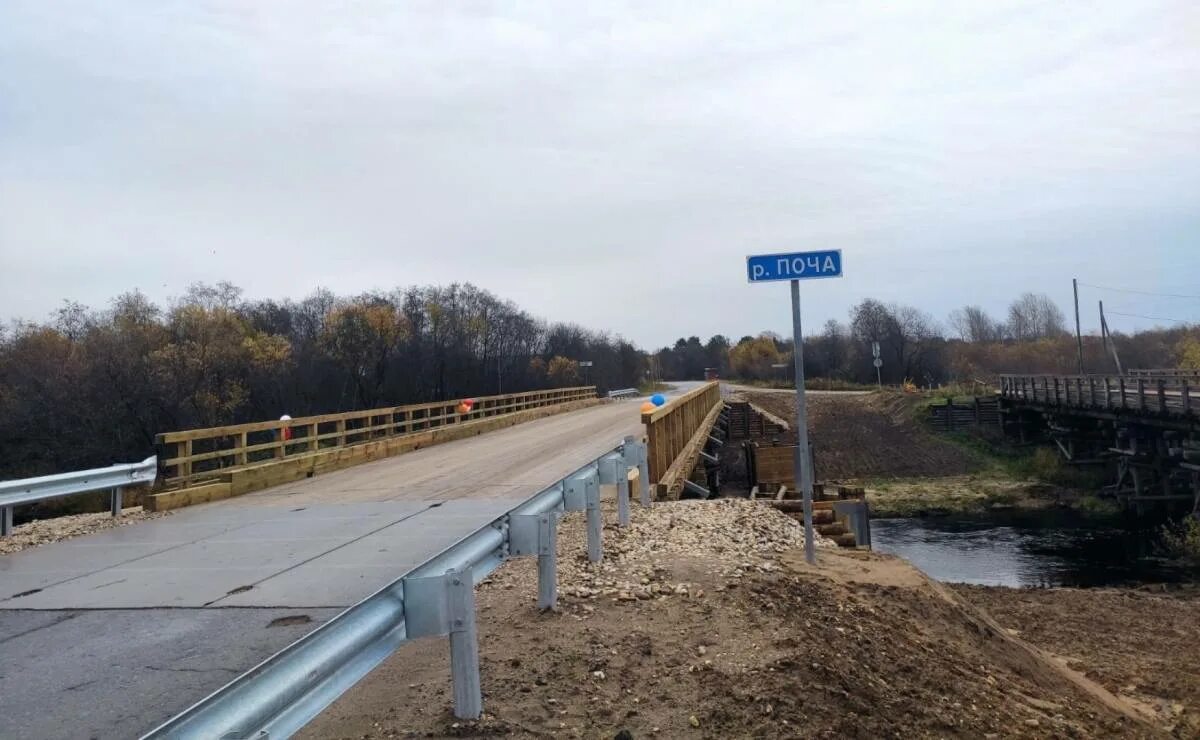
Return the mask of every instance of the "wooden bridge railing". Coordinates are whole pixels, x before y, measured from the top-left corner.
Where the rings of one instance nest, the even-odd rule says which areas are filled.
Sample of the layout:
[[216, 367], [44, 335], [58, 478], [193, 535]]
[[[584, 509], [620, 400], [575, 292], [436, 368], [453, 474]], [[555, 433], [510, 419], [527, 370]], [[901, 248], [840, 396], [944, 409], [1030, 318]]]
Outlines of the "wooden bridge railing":
[[722, 407], [719, 381], [711, 381], [650, 412], [643, 413], [641, 419], [646, 428], [649, 472], [650, 483], [656, 486], [659, 497], [675, 497], [682, 486], [681, 469], [686, 476], [687, 458], [693, 465], [700, 448]]
[[1128, 369], [1125, 374], [1134, 377], [1181, 377], [1200, 378], [1200, 369]]
[[1196, 415], [1200, 410], [1200, 405], [1193, 396], [1200, 388], [1200, 378], [1182, 376], [1032, 375], [1001, 375], [1001, 396], [1006, 399], [1046, 405], [1106, 410], [1118, 410], [1148, 415], [1173, 416]]
[[296, 418], [288, 421], [268, 421], [157, 434], [162, 478], [166, 485], [177, 487], [213, 479], [247, 466], [327, 449], [354, 445], [384, 438], [419, 433], [438, 428], [531, 409], [596, 398], [596, 387], [588, 386], [481, 397], [477, 397], [471, 411], [465, 414], [457, 413], [459, 400], [408, 405]]

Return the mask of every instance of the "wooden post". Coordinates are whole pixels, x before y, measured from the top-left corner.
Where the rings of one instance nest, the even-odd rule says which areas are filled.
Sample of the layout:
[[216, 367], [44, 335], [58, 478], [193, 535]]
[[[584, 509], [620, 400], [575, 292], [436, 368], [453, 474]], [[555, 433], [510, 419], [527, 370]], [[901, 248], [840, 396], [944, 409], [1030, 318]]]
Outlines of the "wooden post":
[[1120, 408], [1123, 409], [1127, 408], [1126, 387], [1124, 376], [1118, 378], [1119, 383], [1120, 401]]
[[1187, 380], [1183, 380], [1181, 383], [1181, 401], [1183, 414], [1186, 415], [1190, 414], [1191, 410], [1190, 397], [1190, 389]]
[[336, 447], [344, 447], [346, 444], [346, 423], [345, 419], [340, 419], [335, 422], [335, 428], [337, 433], [336, 442]]
[[190, 459], [192, 452], [192, 440], [188, 439], [177, 443], [176, 450], [176, 456], [183, 459], [179, 465], [179, 474], [183, 481], [185, 486], [189, 484], [192, 473], [192, 463]]
[[1165, 383], [1164, 379], [1160, 378], [1156, 382], [1156, 386], [1158, 402], [1158, 409], [1159, 413], [1165, 415], [1167, 412], [1167, 408], [1165, 390]]
[[234, 455], [235, 465], [247, 465], [247, 454], [244, 449], [247, 445], [247, 432], [242, 432], [234, 435], [234, 443], [235, 449], [240, 450]]
[[1143, 412], [1146, 410], [1145, 387], [1145, 381], [1143, 377], [1138, 377], [1137, 380], [1138, 402], [1138, 410]]

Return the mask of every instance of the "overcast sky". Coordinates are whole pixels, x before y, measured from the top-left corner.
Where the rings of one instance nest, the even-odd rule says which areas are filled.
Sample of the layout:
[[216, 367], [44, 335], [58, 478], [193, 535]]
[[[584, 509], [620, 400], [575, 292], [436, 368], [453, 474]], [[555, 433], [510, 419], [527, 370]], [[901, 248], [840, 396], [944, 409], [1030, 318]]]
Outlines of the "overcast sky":
[[[873, 3], [474, 3], [354, 2], [3, 0], [0, 4], [0, 317], [44, 319], [66, 298], [97, 307], [133, 287], [164, 303], [195, 281], [231, 280], [252, 297], [302, 297], [319, 286], [345, 294], [399, 285], [472, 281], [544, 317], [616, 331], [649, 349], [683, 335], [742, 334], [789, 328], [787, 286], [746, 284], [746, 254], [841, 247], [847, 277], [805, 284], [805, 322], [811, 330], [866, 296], [917, 305], [939, 318], [966, 302], [1000, 313], [1021, 290], [1045, 291], [1070, 310], [1070, 280], [1143, 291], [1200, 296], [1200, 3]], [[1099, 291], [1083, 289], [1085, 330], [1096, 325], [1096, 298], [1113, 311], [1200, 321], [1200, 300]], [[1114, 328], [1130, 329], [1157, 322], [1117, 316]]]

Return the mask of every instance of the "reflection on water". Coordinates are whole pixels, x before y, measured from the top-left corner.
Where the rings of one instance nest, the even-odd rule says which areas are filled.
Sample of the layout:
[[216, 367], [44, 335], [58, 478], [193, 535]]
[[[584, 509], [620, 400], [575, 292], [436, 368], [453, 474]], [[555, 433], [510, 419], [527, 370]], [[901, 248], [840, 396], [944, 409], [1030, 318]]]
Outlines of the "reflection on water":
[[1183, 572], [1153, 556], [1153, 531], [1131, 532], [1114, 527], [1086, 526], [1057, 514], [1034, 518], [1006, 519], [918, 518], [877, 519], [871, 523], [873, 549], [902, 556], [939, 581], [1008, 586], [1086, 586], [1119, 585], [1182, 580]]

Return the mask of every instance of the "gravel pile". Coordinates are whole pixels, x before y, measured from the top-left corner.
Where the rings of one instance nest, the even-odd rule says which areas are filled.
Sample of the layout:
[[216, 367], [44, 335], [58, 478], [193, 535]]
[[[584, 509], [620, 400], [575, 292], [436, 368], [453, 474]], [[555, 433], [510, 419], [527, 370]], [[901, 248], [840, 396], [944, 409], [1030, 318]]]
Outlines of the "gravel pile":
[[[741, 578], [745, 573], [778, 571], [778, 554], [804, 546], [804, 529], [800, 523], [766, 505], [742, 499], [721, 499], [707, 502], [695, 501], [657, 502], [649, 511], [633, 504], [630, 528], [616, 526], [615, 502], [605, 502], [604, 560], [597, 564], [589, 563], [586, 554], [586, 528], [583, 514], [568, 514], [559, 524], [558, 536], [560, 596], [585, 598], [609, 598], [620, 602], [672, 597], [703, 597], [703, 590], [688, 581], [670, 577], [680, 569], [663, 567], [665, 562], [676, 564], [685, 561], [704, 574], [718, 576], [725, 580]], [[529, 581], [536, 578], [527, 570], [502, 569], [489, 580], [505, 587], [535, 588]], [[816, 546], [837, 548], [834, 542], [817, 534]]]
[[36, 520], [15, 526], [11, 536], [0, 538], [0, 554], [8, 554], [38, 546], [165, 516], [166, 512], [154, 513], [146, 512], [139, 506], [124, 509], [120, 517], [112, 517], [109, 512], [72, 515]]

